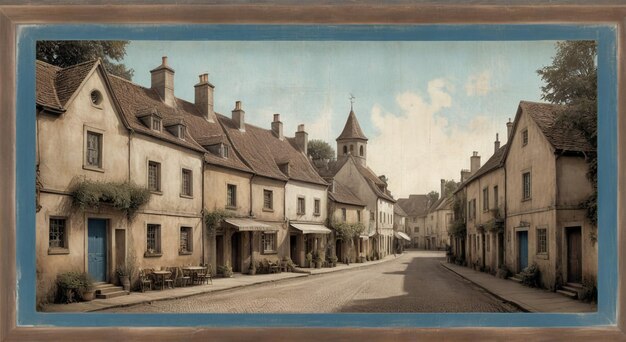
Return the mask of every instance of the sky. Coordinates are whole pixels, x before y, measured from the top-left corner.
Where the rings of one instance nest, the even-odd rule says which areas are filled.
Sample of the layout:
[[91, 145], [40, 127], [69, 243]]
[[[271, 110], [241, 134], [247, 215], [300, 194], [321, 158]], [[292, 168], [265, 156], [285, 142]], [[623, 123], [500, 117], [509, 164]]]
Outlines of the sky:
[[208, 41], [204, 42], [132, 41], [128, 46], [123, 63], [135, 70], [133, 82], [150, 87], [150, 70], [161, 64], [161, 56], [168, 56], [168, 63], [175, 71], [175, 96], [193, 102], [194, 88], [200, 74], [209, 72], [209, 80], [215, 87], [215, 110], [229, 117], [236, 101], [241, 101], [246, 114], [246, 122], [269, 129], [274, 112], [281, 114], [285, 135], [293, 136], [298, 124], [304, 124], [310, 139], [323, 139], [336, 149], [336, 137], [341, 133], [350, 109], [350, 95], [354, 96], [354, 110], [368, 141], [368, 166], [378, 174], [387, 176], [390, 190], [396, 198], [439, 190], [441, 178], [459, 181], [461, 169], [468, 169], [472, 152], [477, 150], [484, 164], [494, 152], [494, 143], [497, 132], [502, 145], [506, 143], [506, 122], [514, 117], [520, 100], [541, 101], [541, 87], [543, 83], [535, 71], [551, 63], [555, 53], [555, 41], [501, 42], [429, 42], [251, 41]]

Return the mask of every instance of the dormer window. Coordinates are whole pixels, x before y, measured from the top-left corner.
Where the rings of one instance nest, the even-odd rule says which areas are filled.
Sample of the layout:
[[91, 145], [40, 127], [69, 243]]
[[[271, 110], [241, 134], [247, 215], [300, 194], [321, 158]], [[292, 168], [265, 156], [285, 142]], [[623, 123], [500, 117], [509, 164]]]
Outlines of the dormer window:
[[222, 144], [222, 157], [225, 158], [229, 158], [230, 150], [228, 145]]
[[179, 131], [178, 138], [183, 139], [185, 139], [186, 131], [186, 127], [182, 125], [179, 125]]
[[161, 119], [155, 116], [154, 115], [151, 119], [152, 123], [152, 126], [151, 124], [153, 130], [158, 131], [160, 132], [162, 126]]
[[177, 120], [177, 122], [168, 124], [165, 125], [166, 129], [173, 135], [180, 139], [185, 139], [186, 131], [186, 127], [182, 121], [183, 120]]

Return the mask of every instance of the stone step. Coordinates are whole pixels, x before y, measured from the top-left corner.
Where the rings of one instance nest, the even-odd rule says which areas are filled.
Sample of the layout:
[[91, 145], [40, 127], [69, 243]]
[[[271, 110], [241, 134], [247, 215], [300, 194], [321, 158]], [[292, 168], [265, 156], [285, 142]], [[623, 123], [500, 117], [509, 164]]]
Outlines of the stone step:
[[581, 289], [583, 288], [582, 284], [578, 283], [573, 283], [570, 282], [566, 283], [566, 286], [573, 287], [571, 288]]
[[129, 293], [125, 291], [121, 290], [122, 291], [117, 291], [113, 292], [96, 294], [96, 298], [99, 299], [106, 299], [113, 298], [125, 295], [129, 295]]
[[567, 290], [561, 289], [560, 289], [556, 291], [556, 292], [561, 294], [572, 299], [577, 299], [578, 296], [576, 292], [572, 292]]
[[563, 284], [562, 289], [570, 292], [577, 293], [581, 290], [582, 290], [582, 287], [579, 288], [579, 287], [572, 286], [568, 284], [569, 285], [564, 285]]
[[514, 281], [518, 283], [521, 283], [522, 281], [522, 279], [520, 275], [516, 274], [516, 275], [510, 277], [507, 279]]
[[108, 287], [96, 289], [96, 294], [105, 294], [119, 291], [123, 291], [123, 287], [117, 286], [111, 286], [109, 287]]

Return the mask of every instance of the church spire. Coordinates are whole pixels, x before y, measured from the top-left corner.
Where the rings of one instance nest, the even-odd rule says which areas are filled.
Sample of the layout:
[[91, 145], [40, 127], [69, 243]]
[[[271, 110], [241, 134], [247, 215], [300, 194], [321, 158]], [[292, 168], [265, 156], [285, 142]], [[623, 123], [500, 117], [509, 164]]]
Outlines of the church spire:
[[343, 130], [337, 139], [337, 158], [338, 160], [345, 157], [351, 156], [355, 157], [356, 161], [364, 166], [366, 165], [367, 151], [367, 143], [368, 139], [363, 132], [358, 121], [353, 106], [355, 97], [351, 94], [350, 96], [351, 108], [350, 112]]

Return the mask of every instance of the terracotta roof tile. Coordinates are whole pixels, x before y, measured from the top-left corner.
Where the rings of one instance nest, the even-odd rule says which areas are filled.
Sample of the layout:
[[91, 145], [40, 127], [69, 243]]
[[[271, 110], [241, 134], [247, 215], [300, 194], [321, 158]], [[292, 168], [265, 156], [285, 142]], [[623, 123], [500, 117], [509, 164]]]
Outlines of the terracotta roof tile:
[[56, 93], [55, 83], [56, 75], [61, 68], [51, 65], [41, 61], [36, 61], [36, 104], [43, 106], [58, 109], [62, 108]]
[[399, 204], [400, 203], [395, 203], [394, 206], [394, 214], [398, 214], [400, 216], [404, 217], [408, 217], [408, 215]]
[[57, 95], [60, 102], [64, 107], [71, 97], [83, 81], [87, 75], [94, 67], [98, 60], [92, 60], [59, 70], [55, 79], [55, 86]]
[[341, 203], [353, 205], [365, 207], [366, 206], [355, 194], [351, 192], [349, 188], [343, 184], [339, 182], [335, 181], [334, 184], [334, 191], [330, 191], [328, 192], [330, 199], [338, 203]]
[[398, 198], [398, 204], [408, 215], [413, 216], [422, 216], [427, 214], [428, 210], [431, 206], [428, 195], [410, 195], [409, 198]]

